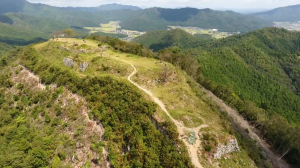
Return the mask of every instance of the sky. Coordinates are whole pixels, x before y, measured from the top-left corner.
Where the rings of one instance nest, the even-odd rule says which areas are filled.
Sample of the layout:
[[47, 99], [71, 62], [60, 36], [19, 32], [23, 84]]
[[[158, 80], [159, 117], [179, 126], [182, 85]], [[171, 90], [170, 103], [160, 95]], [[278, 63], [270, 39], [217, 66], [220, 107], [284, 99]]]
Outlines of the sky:
[[300, 4], [300, 0], [26, 0], [32, 3], [41, 3], [50, 5], [54, 6], [65, 7], [67, 6], [93, 7], [105, 4], [118, 3], [118, 4], [131, 5], [138, 6], [143, 8], [150, 7], [163, 7], [167, 8], [190, 7], [195, 7], [200, 9], [204, 8], [219, 9], [270, 9], [285, 6]]

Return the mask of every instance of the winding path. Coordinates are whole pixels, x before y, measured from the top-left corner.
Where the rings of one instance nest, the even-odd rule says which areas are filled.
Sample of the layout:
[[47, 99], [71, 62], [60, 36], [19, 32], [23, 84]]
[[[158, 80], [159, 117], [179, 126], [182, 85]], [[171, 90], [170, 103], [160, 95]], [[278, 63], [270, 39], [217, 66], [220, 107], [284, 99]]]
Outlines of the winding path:
[[[202, 128], [208, 127], [208, 125], [204, 124], [198, 127], [194, 128], [189, 128], [185, 127], [183, 123], [176, 120], [170, 115], [162, 101], [153, 95], [153, 93], [140, 86], [136, 83], [131, 80], [131, 77], [137, 73], [137, 70], [134, 65], [130, 65], [132, 66], [134, 70], [128, 77], [128, 81], [149, 95], [153, 99], [155, 103], [159, 105], [162, 110], [163, 110], [176, 126], [178, 130], [179, 134], [179, 139], [181, 139], [185, 144], [186, 145], [189, 152], [189, 155], [191, 159], [193, 164], [198, 168], [203, 168], [203, 167], [200, 163], [198, 157], [198, 151], [201, 144], [198, 134], [199, 130]], [[196, 144], [192, 145], [190, 144], [184, 139], [180, 136], [185, 134], [185, 130], [190, 131], [195, 131], [195, 132], [197, 136]]]

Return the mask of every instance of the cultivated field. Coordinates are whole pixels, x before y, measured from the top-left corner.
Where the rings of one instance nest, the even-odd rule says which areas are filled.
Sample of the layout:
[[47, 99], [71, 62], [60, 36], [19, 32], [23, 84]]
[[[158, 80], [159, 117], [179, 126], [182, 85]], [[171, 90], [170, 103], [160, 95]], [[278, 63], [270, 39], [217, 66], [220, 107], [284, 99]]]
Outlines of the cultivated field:
[[[221, 38], [225, 38], [230, 36], [233, 35], [227, 32], [224, 32], [214, 31], [214, 29], [203, 29], [195, 27], [190, 27], [174, 26], [168, 26], [173, 29], [174, 29], [178, 28], [183, 30], [189, 33], [194, 35], [195, 34], [206, 34], [210, 35], [214, 38], [218, 39]], [[238, 32], [234, 32], [233, 34], [239, 34]]]

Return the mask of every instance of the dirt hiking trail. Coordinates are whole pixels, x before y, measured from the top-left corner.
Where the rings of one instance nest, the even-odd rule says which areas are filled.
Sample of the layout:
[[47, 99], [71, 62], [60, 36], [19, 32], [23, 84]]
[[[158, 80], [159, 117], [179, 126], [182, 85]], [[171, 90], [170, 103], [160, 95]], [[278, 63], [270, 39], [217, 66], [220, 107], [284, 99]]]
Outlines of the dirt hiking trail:
[[[132, 66], [134, 70], [128, 77], [128, 81], [149, 95], [153, 99], [155, 103], [159, 105], [159, 107], [163, 110], [176, 126], [178, 130], [179, 134], [179, 139], [181, 139], [185, 144], [186, 145], [189, 152], [189, 155], [195, 167], [199, 168], [203, 168], [203, 167], [200, 163], [198, 157], [198, 151], [200, 147], [201, 143], [198, 134], [199, 130], [202, 128], [208, 127], [208, 125], [204, 124], [198, 127], [194, 128], [189, 128], [185, 127], [183, 123], [176, 120], [170, 115], [162, 101], [155, 97], [152, 92], [143, 88], [136, 83], [131, 80], [131, 77], [137, 73], [137, 70], [134, 65], [130, 65]], [[192, 145], [187, 142], [186, 140], [181, 137], [181, 135], [184, 135], [186, 131], [195, 131], [195, 132], [197, 136], [196, 144]]]

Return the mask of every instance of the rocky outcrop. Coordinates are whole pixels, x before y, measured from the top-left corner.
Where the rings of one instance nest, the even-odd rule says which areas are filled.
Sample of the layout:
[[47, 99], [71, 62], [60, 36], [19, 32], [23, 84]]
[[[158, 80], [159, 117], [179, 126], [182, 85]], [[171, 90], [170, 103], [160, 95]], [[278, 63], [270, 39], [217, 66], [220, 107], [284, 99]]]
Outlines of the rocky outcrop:
[[74, 61], [70, 58], [64, 58], [63, 61], [63, 63], [67, 66], [71, 68], [74, 66]]
[[231, 141], [230, 139], [230, 143], [226, 145], [222, 145], [218, 147], [217, 146], [217, 151], [214, 155], [214, 159], [220, 159], [222, 156], [223, 155], [237, 151], [240, 151], [240, 149], [238, 145], [238, 143], [236, 139], [232, 139]]
[[82, 62], [84, 63], [80, 63], [79, 69], [83, 72], [85, 71], [89, 64], [86, 62]]

